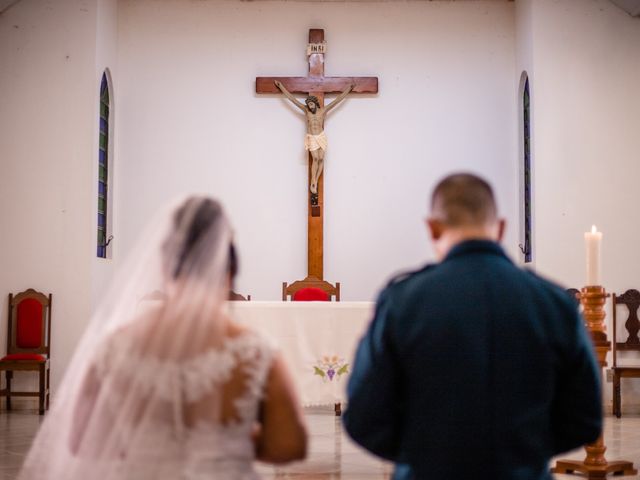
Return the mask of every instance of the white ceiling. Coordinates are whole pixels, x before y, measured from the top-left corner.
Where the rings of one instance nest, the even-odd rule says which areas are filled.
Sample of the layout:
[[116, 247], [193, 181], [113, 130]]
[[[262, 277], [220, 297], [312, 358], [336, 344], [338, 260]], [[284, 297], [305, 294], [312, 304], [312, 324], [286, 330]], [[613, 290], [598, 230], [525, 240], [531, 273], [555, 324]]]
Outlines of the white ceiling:
[[[405, 1], [407, 0], [279, 0], [282, 1], [290, 1], [323, 2], [368, 2], [375, 1], [382, 2]], [[0, 0], [0, 13], [1, 13], [14, 4], [18, 3], [22, 0]], [[447, 1], [451, 2], [456, 1], [478, 1], [476, 0], [434, 0], [437, 1]], [[241, 1], [261, 1], [259, 0], [238, 0]], [[435, 1], [433, 0], [413, 0], [416, 1]], [[507, 1], [511, 2], [515, 0], [497, 0], [500, 1]]]
[[9, 8], [14, 4], [19, 2], [21, 0], [0, 0], [0, 14], [2, 13]]
[[640, 0], [610, 0], [615, 4], [624, 10], [628, 13], [633, 16], [640, 16]]
[[[609, 0], [613, 3], [628, 13], [633, 16], [640, 16], [640, 0]], [[0, 0], [0, 14], [1, 14], [14, 5], [20, 2], [22, 0]], [[344, 1], [372, 1], [370, 0], [297, 0], [300, 1]], [[394, 1], [392, 0], [377, 0], [380, 1]], [[454, 0], [440, 0], [443, 1], [456, 1]], [[509, 2], [514, 0], [505, 0]]]

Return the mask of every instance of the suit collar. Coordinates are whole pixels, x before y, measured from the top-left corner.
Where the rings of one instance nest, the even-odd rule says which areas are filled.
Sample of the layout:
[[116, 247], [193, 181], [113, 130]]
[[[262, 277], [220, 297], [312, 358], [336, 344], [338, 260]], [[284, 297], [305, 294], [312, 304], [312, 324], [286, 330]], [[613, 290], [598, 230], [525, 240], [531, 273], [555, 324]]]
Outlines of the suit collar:
[[464, 241], [454, 246], [449, 252], [444, 259], [443, 262], [454, 258], [469, 254], [477, 253], [486, 254], [492, 254], [508, 259], [501, 246], [495, 242], [487, 240], [481, 240], [470, 240]]

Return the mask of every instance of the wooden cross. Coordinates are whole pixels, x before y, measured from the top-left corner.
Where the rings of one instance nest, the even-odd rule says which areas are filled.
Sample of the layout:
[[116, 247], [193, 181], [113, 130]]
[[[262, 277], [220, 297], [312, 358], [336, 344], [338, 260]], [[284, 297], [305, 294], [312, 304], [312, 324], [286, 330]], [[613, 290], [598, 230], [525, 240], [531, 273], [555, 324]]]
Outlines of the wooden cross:
[[[324, 106], [324, 94], [340, 93], [353, 84], [354, 86], [352, 93], [378, 93], [378, 77], [324, 77], [324, 54], [325, 50], [324, 35], [324, 29], [309, 29], [309, 44], [307, 49], [309, 68], [309, 74], [305, 77], [256, 77], [256, 93], [281, 93], [275, 84], [275, 80], [281, 82], [287, 90], [293, 94], [313, 95], [317, 97], [321, 106]], [[324, 175], [321, 175], [317, 187], [317, 199], [308, 194], [308, 276], [323, 280], [323, 179]], [[311, 156], [309, 156], [309, 187], [311, 183]]]

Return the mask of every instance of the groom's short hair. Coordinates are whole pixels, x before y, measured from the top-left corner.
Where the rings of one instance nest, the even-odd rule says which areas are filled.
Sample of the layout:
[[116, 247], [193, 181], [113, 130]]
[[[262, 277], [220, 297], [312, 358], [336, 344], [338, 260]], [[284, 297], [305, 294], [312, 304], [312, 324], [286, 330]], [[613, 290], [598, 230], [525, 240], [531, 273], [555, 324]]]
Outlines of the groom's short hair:
[[433, 191], [431, 199], [431, 217], [440, 221], [449, 226], [455, 227], [468, 226], [480, 226], [494, 222], [497, 218], [497, 208], [492, 189], [488, 182], [474, 174], [466, 173], [457, 173], [448, 176], [439, 182]]

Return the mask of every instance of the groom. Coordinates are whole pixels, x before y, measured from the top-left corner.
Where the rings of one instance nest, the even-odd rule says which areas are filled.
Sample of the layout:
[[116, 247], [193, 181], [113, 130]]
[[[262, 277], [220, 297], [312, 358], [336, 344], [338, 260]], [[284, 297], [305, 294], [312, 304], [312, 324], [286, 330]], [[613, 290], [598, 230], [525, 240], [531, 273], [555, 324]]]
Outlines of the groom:
[[345, 427], [354, 440], [375, 454], [396, 463], [394, 479], [480, 480], [491, 479], [551, 480], [547, 463], [552, 456], [595, 440], [601, 431], [602, 413], [598, 368], [593, 356], [591, 344], [573, 300], [563, 290], [532, 273], [520, 270], [508, 259], [499, 245], [505, 223], [498, 219], [492, 190], [485, 181], [469, 173], [446, 177], [433, 191], [428, 227], [440, 263], [394, 279], [379, 296], [375, 316], [358, 349], [348, 387], [348, 409], [344, 416]]

